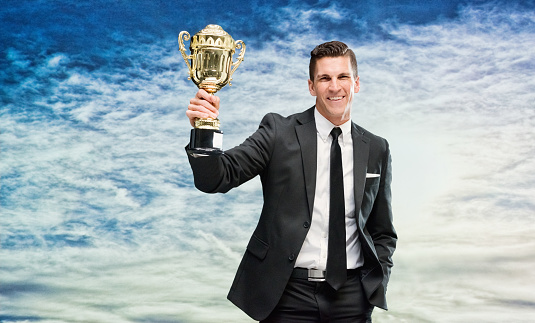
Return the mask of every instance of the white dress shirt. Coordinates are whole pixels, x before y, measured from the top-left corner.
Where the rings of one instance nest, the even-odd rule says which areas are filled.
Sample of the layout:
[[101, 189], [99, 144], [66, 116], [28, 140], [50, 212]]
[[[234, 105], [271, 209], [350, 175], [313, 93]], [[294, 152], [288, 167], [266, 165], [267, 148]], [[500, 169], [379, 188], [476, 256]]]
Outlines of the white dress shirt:
[[[332, 140], [330, 133], [335, 126], [315, 109], [315, 120], [317, 132], [317, 165], [316, 184], [312, 219], [310, 227], [295, 264], [296, 267], [325, 270], [327, 258], [329, 226], [330, 182], [330, 151]], [[347, 269], [360, 268], [364, 263], [357, 231], [355, 213], [353, 175], [353, 146], [351, 132], [351, 121], [347, 121], [340, 126], [342, 133], [339, 138], [342, 155], [345, 207]]]

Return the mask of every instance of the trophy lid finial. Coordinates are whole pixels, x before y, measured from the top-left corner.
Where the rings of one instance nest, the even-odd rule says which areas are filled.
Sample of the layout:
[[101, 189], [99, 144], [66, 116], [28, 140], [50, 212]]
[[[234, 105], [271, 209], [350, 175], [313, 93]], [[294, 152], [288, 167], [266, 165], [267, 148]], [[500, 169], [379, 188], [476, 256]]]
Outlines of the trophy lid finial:
[[198, 34], [216, 36], [222, 37], [231, 36], [226, 32], [225, 32], [221, 26], [213, 24], [209, 24], [203, 29], [196, 34]]

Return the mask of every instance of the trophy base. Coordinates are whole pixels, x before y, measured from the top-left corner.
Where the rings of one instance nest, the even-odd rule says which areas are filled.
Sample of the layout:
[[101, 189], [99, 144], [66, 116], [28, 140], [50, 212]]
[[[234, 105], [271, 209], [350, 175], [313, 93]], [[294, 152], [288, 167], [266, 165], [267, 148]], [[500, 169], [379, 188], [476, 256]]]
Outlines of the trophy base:
[[190, 139], [190, 143], [188, 148], [188, 152], [195, 154], [202, 155], [218, 155], [223, 153], [222, 146], [223, 133], [221, 130], [209, 129], [203, 129], [195, 128], [191, 130]]

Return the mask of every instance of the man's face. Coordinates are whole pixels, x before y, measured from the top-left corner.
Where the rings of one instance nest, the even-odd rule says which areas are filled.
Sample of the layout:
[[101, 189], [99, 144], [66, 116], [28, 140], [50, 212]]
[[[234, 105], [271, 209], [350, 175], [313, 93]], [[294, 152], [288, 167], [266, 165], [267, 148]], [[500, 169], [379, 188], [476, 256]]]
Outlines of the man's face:
[[324, 57], [316, 61], [314, 81], [308, 80], [309, 90], [312, 96], [316, 96], [316, 107], [321, 114], [332, 123], [336, 125], [341, 125], [350, 119], [351, 115], [351, 106], [353, 98], [353, 94], [359, 92], [359, 78], [354, 78], [350, 62], [350, 58], [346, 56], [338, 57]]

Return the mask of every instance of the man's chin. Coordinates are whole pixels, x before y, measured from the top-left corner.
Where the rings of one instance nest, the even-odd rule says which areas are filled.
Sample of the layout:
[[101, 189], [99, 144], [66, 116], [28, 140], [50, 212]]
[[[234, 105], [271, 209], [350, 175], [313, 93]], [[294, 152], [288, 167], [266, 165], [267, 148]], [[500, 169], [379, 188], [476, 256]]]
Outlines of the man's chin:
[[342, 117], [349, 113], [350, 113], [350, 108], [346, 105], [348, 104], [341, 104], [339, 105], [333, 105], [329, 107], [330, 112], [334, 115]]

